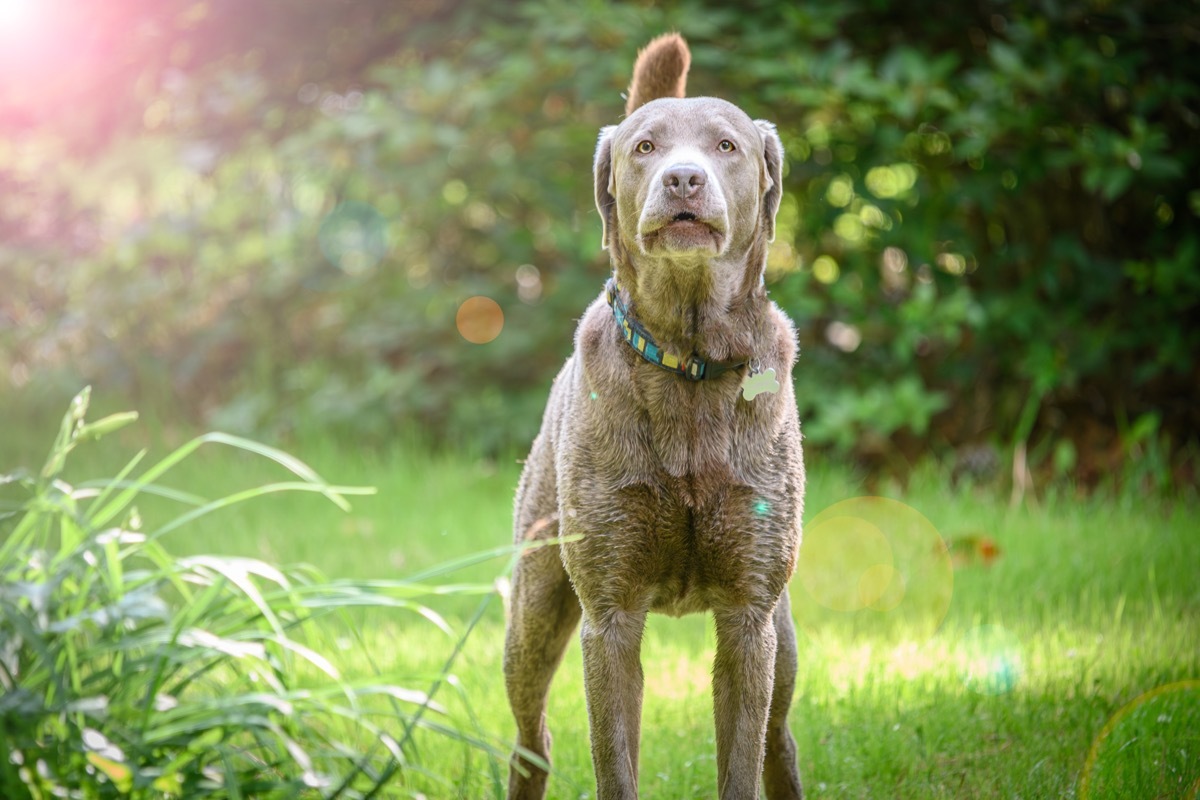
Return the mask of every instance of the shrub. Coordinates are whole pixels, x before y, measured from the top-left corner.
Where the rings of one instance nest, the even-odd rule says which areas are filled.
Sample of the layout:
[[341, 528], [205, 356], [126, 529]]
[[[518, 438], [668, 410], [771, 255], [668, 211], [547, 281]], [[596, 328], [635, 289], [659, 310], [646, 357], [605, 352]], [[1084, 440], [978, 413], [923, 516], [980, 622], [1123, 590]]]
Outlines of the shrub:
[[[0, 796], [11, 798], [86, 797], [369, 797], [411, 765], [411, 734], [420, 727], [501, 759], [508, 757], [486, 740], [447, 724], [431, 694], [391, 684], [380, 674], [353, 681], [317, 649], [327, 631], [320, 621], [355, 607], [403, 609], [450, 633], [447, 623], [419, 601], [435, 589], [419, 583], [326, 581], [312, 568], [279, 568], [259, 560], [213, 556], [174, 558], [161, 542], [164, 535], [207, 513], [274, 492], [316, 492], [345, 509], [347, 496], [370, 493], [370, 489], [330, 485], [299, 460], [275, 449], [232, 436], [211, 433], [193, 440], [134, 477], [144, 450], [112, 479], [69, 485], [62, 476], [68, 456], [78, 446], [134, 421], [136, 414], [119, 414], [87, 423], [88, 390], [72, 402], [44, 466], [37, 474], [17, 472], [0, 480], [25, 495], [0, 515]], [[255, 487], [209, 502], [155, 483], [173, 466], [205, 444], [224, 444], [274, 460], [291, 472], [294, 480]], [[165, 494], [192, 507], [155, 530], [143, 530], [133, 502], [146, 493]]]
[[[80, 132], [76, 117], [30, 129], [0, 153], [0, 249], [8, 291], [0, 296], [0, 368], [21, 381], [76, 363], [140, 393], [160, 392], [226, 429], [263, 432], [313, 421], [367, 439], [392, 434], [399, 422], [492, 451], [533, 438], [547, 386], [570, 349], [574, 319], [599, 292], [608, 269], [592, 199], [590, 165], [597, 129], [618, 119], [636, 48], [657, 33], [677, 28], [693, 45], [690, 92], [726, 96], [778, 125], [787, 153], [783, 204], [767, 277], [772, 296], [798, 321], [803, 356], [795, 378], [810, 444], [845, 452], [877, 452], [906, 438], [923, 446], [1032, 437], [1029, 453], [1053, 453], [1053, 437], [1076, 442], [1076, 470], [1106, 471], [1090, 454], [1119, 452], [1119, 421], [1153, 415], [1172, 445], [1200, 430], [1194, 362], [1200, 343], [1200, 230], [1198, 69], [1187, 33], [1197, 26], [1189, 4], [983, 0], [953, 15], [932, 15], [920, 4], [873, 0], [808, 5], [762, 0], [740, 6], [696, 0], [662, 4], [456, 1], [420, 7], [365, 0], [348, 16], [329, 10], [298, 18], [283, 6], [214, 5], [178, 33], [199, 63], [176, 69], [173, 36], [139, 39], [130, 97], [93, 92], [99, 111], [125, 109], [126, 117]], [[504, 332], [488, 345], [467, 344], [455, 329], [455, 311], [472, 295], [489, 295], [505, 310]], [[145, 16], [148, 31], [162, 22], [156, 4], [131, 0], [121, 13]], [[148, 103], [166, 115], [151, 132], [144, 129]], [[26, 102], [54, 104], [35, 92]]]

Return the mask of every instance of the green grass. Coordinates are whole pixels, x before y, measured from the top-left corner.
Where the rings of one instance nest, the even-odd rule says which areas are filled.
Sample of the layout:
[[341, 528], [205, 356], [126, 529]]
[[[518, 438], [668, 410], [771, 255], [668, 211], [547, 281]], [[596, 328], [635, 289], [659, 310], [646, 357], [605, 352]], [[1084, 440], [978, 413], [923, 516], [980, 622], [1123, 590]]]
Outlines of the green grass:
[[[1200, 677], [1200, 507], [1195, 498], [1151, 501], [1134, 496], [1082, 498], [1065, 489], [1041, 497], [1038, 506], [1013, 509], [993, 489], [952, 488], [936, 468], [919, 469], [907, 486], [879, 489], [921, 513], [944, 539], [955, 542], [994, 541], [1000, 554], [991, 562], [974, 559], [954, 569], [949, 608], [936, 633], [919, 611], [880, 632], [849, 615], [825, 611], [815, 617], [802, 580], [793, 580], [792, 597], [800, 619], [800, 676], [791, 715], [809, 798], [1078, 798], [1087, 763], [1089, 797], [1187, 797], [1200, 783], [1200, 686], [1187, 683], [1145, 698], [1155, 689]], [[508, 544], [518, 463], [429, 453], [400, 444], [363, 448], [325, 438], [286, 446], [335, 484], [377, 486], [376, 496], [355, 498], [347, 515], [315, 496], [271, 495], [196, 521], [162, 540], [173, 554], [215, 553], [260, 557], [277, 563], [312, 562], [331, 578], [394, 578], [411, 576], [436, 565]], [[646, 680], [641, 771], [643, 798], [713, 797], [715, 772], [709, 676], [715, 641], [708, 617], [651, 618], [642, 652]], [[504, 612], [497, 596], [448, 596], [438, 609], [460, 633], [482, 607], [478, 624], [436, 695], [455, 725], [510, 740], [513, 732], [501, 676]], [[347, 674], [369, 674], [372, 662], [411, 679], [404, 685], [425, 691], [434, 687], [456, 640], [408, 614], [372, 611], [356, 616], [366, 649], [331, 628], [329, 636]], [[554, 737], [552, 798], [594, 796], [578, 644], [571, 646], [552, 691], [548, 720]], [[422, 734], [416, 741], [423, 768], [450, 781], [409, 773], [395, 796], [494, 797], [496, 770], [477, 749]], [[203, 448], [161, 482], [211, 498], [283, 477], [278, 467], [235, 451]], [[836, 502], [867, 493], [851, 471], [810, 458], [806, 521]], [[68, 481], [110, 476], [146, 433], [124, 430], [69, 465]], [[508, 560], [502, 555], [440, 578], [451, 582], [491, 581], [501, 576]], [[147, 528], [182, 512], [172, 501], [150, 498], [139, 508]], [[0, 466], [35, 465], [19, 440], [0, 441]], [[170, 449], [158, 442], [150, 458]]]
[[[192, 439], [151, 466], [143, 465], [144, 449], [113, 477], [69, 484], [64, 470], [76, 450], [135, 421], [136, 414], [124, 413], [88, 422], [89, 389], [74, 398], [41, 470], [18, 469], [0, 476], [0, 794], [10, 800], [57, 797], [146, 799], [162, 797], [361, 798], [380, 796], [397, 775], [421, 774], [410, 731], [490, 754], [494, 787], [508, 750], [463, 727], [434, 719], [445, 712], [424, 693], [391, 683], [374, 662], [348, 676], [320, 652], [346, 639], [340, 649], [372, 650], [360, 633], [365, 608], [402, 610], [449, 634], [449, 628], [419, 597], [492, 593], [492, 586], [432, 585], [412, 581], [343, 579], [330, 582], [310, 566], [279, 568], [260, 559], [214, 555], [183, 557], [163, 549], [161, 539], [212, 512], [280, 492], [317, 494], [347, 512], [346, 497], [374, 494], [373, 488], [332, 486], [292, 455], [240, 438], [211, 433]], [[286, 471], [288, 480], [271, 480], [213, 499], [166, 487], [156, 481], [200, 449], [236, 449]], [[144, 518], [132, 503], [158, 495], [187, 509], [164, 522], [157, 513]]]

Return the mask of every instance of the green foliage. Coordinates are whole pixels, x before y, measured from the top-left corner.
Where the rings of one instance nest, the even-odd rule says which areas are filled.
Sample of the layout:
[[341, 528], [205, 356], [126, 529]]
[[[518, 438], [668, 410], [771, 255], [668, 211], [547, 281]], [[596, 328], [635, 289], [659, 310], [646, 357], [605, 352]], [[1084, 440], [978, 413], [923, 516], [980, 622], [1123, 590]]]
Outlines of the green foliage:
[[[493, 756], [493, 776], [508, 751], [446, 722], [431, 692], [402, 688], [373, 668], [367, 678], [351, 678], [319, 650], [335, 631], [370, 653], [355, 625], [332, 626], [352, 608], [396, 609], [452, 635], [448, 624], [421, 601], [438, 592], [490, 593], [490, 586], [437, 587], [413, 581], [326, 581], [312, 568], [282, 568], [246, 557], [171, 556], [161, 538], [213, 511], [279, 491], [316, 493], [347, 509], [345, 498], [374, 490], [330, 485], [304, 464], [280, 451], [234, 437], [212, 434], [195, 439], [135, 476], [144, 452], [131, 460], [116, 478], [70, 485], [62, 477], [67, 457], [75, 447], [130, 423], [137, 415], [120, 414], [87, 423], [88, 391], [74, 400], [41, 472], [3, 476], [0, 484], [15, 484], [25, 499], [5, 507], [0, 526], [0, 793], [6, 798], [83, 797], [366, 797], [415, 767], [412, 735], [418, 728]], [[162, 475], [205, 443], [220, 443], [273, 460], [293, 474], [296, 480], [263, 485], [211, 501], [157, 484]], [[152, 530], [142, 530], [136, 500], [152, 493], [182, 503], [191, 509]], [[461, 650], [451, 635], [444, 640], [446, 652]]]
[[[816, 365], [801, 363], [797, 394], [813, 396], [813, 420], [822, 420], [821, 385], [831, 381], [845, 394], [899, 391], [900, 377], [918, 374], [932, 402], [939, 390], [954, 401], [937, 430], [953, 442], [987, 434], [1009, 440], [1030, 390], [1037, 394], [1041, 429], [1072, 436], [1065, 414], [1089, 397], [1089, 416], [1111, 425], [1122, 405], [1146, 411], [1187, 393], [1192, 360], [1177, 347], [1196, 348], [1198, 329], [1180, 316], [1200, 300], [1173, 253], [1193, 251], [1199, 241], [1194, 214], [1181, 214], [1197, 157], [1184, 144], [1195, 137], [1196, 120], [1169, 98], [1196, 95], [1196, 77], [1172, 71], [1185, 46], [1165, 35], [1171, 24], [1157, 12], [1114, 11], [1097, 4], [982, 5], [974, 18], [923, 19], [921, 26], [898, 24], [906, 13], [883, 2], [823, 11], [822, 31], [844, 30], [784, 58], [772, 101], [803, 110], [791, 148], [793, 176], [807, 183], [794, 231], [800, 256], [830, 255], [841, 268], [830, 283], [796, 286], [785, 277], [775, 291], [793, 309], [814, 290], [827, 300], [808, 304], [821, 327], [838, 320], [861, 328], [862, 346], [846, 356], [818, 349]], [[885, 434], [891, 425], [872, 402], [860, 402], [859, 427]], [[1189, 413], [1174, 409], [1169, 426], [1177, 437], [1195, 430]], [[931, 402], [908, 419], [916, 434], [939, 406]], [[1155, 268], [1134, 266], [1148, 250], [1161, 254]], [[1152, 273], [1176, 288], [1160, 293], [1149, 287]], [[808, 428], [818, 440], [834, 434], [827, 432], [823, 422]], [[881, 12], [873, 24], [854, 25], [869, 10]], [[782, 74], [813, 76], [786, 86]]]
[[[248, 11], [214, 9], [193, 41], [213, 62], [169, 73], [147, 55], [143, 104], [160, 115], [86, 152], [38, 130], [0, 149], [0, 207], [0, 260], [9, 292], [1, 299], [0, 368], [25, 380], [56, 365], [144, 392], [162, 391], [195, 414], [241, 430], [286, 430], [314, 423], [373, 439], [406, 425], [492, 451], [532, 437], [549, 381], [570, 349], [574, 321], [608, 273], [592, 203], [590, 164], [597, 129], [617, 120], [636, 47], [658, 32], [678, 28], [693, 44], [692, 94], [719, 94], [778, 124], [787, 152], [786, 190], [768, 272], [771, 295], [797, 320], [802, 349], [796, 380], [810, 444], [866, 453], [901, 436], [935, 445], [990, 438], [1006, 443], [1029, 436], [1074, 439], [1084, 460], [1087, 424], [1115, 431], [1119, 418], [1157, 414], [1170, 447], [1199, 430], [1194, 373], [1200, 338], [1200, 228], [1198, 70], [1185, 34], [1197, 21], [1188, 5], [1122, 6], [1101, 1], [983, 3], [951, 16], [882, 0], [811, 6], [761, 1], [740, 9], [694, 0], [658, 6], [530, 0], [504, 5], [461, 0], [429, 15], [382, 3], [362, 3], [362, 16], [262, 38], [259, 57], [231, 58], [213, 30], [242, 30]], [[454, 328], [458, 305], [477, 293], [497, 299], [506, 314], [502, 333], [489, 345], [468, 344]], [[370, 44], [356, 62], [345, 54], [355, 36]], [[270, 11], [258, 10], [254, 22], [269, 30]]]

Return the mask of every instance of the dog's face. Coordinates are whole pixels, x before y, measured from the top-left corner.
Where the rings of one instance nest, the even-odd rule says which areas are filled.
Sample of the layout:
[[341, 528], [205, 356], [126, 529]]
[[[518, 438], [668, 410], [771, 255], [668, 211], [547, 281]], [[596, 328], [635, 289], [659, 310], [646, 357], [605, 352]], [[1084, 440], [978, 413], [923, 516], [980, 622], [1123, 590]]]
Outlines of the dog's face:
[[604, 223], [604, 244], [608, 248], [616, 237], [623, 252], [653, 258], [742, 258], [755, 241], [771, 241], [780, 195], [782, 149], [772, 124], [753, 120], [735, 105], [715, 98], [663, 98], [650, 101], [630, 114], [621, 124], [602, 130], [595, 163], [596, 201]]

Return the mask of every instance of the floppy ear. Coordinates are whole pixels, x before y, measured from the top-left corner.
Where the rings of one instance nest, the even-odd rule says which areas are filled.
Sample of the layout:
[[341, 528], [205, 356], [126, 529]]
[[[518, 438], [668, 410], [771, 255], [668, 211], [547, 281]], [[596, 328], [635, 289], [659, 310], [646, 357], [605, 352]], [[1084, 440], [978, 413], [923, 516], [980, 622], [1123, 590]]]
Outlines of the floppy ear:
[[774, 124], [764, 120], [754, 120], [763, 138], [764, 150], [765, 172], [763, 205], [764, 225], [768, 241], [773, 241], [775, 236], [775, 221], [782, 195], [782, 180], [783, 148]]
[[612, 138], [617, 126], [607, 126], [601, 129], [594, 161], [595, 200], [602, 222], [602, 248], [607, 249], [610, 244], [610, 237], [615, 236], [616, 201], [612, 167]]

